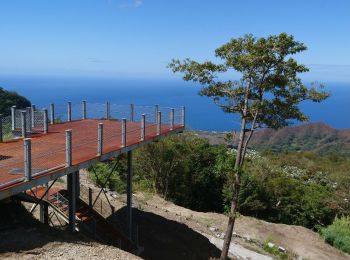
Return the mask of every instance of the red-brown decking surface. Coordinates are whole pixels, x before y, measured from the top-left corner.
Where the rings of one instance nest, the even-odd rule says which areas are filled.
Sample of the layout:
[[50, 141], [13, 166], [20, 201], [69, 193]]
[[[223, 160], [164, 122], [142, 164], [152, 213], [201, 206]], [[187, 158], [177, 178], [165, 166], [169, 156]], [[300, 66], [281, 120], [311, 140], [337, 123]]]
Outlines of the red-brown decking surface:
[[[113, 120], [93, 120], [88, 119], [52, 125], [49, 126], [49, 133], [30, 136], [32, 139], [32, 171], [33, 179], [39, 178], [44, 175], [51, 174], [64, 167], [65, 163], [66, 129], [72, 129], [72, 152], [73, 166], [97, 157], [98, 135], [98, 123], [103, 123], [103, 154], [121, 149], [122, 135], [122, 128], [121, 121]], [[4, 190], [24, 180], [24, 164], [23, 139], [18, 139], [4, 143], [0, 143], [0, 191]], [[141, 142], [141, 126], [140, 122], [127, 122], [127, 133], [126, 142], [128, 146]], [[147, 123], [145, 141], [156, 137], [156, 124]], [[161, 135], [170, 132], [170, 125], [161, 125]], [[175, 130], [183, 127], [179, 125], [174, 125]]]

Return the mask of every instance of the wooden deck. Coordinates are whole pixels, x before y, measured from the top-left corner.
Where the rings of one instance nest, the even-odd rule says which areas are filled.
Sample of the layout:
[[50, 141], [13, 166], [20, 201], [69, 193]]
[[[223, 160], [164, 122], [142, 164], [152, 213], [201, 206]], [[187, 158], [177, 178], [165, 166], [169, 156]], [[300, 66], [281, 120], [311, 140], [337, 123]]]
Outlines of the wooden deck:
[[[153, 123], [146, 123], [145, 138], [141, 141], [141, 126], [140, 122], [127, 122], [126, 133], [126, 146], [122, 147], [122, 125], [120, 120], [102, 120], [86, 119], [58, 124], [50, 125], [48, 134], [39, 134], [28, 137], [32, 139], [32, 181], [25, 181], [24, 174], [24, 156], [23, 139], [18, 139], [4, 143], [0, 143], [0, 200], [18, 193], [32, 187], [42, 184], [59, 177], [89, 166], [117, 155], [134, 149], [140, 146], [170, 134], [180, 132], [185, 128], [181, 125], [175, 125], [171, 130], [170, 125], [164, 124], [161, 125], [161, 133], [157, 136], [157, 126]], [[72, 157], [73, 163], [72, 167], [65, 168], [66, 130], [72, 129]], [[103, 152], [101, 156], [97, 156], [98, 138], [98, 124], [103, 122]]]

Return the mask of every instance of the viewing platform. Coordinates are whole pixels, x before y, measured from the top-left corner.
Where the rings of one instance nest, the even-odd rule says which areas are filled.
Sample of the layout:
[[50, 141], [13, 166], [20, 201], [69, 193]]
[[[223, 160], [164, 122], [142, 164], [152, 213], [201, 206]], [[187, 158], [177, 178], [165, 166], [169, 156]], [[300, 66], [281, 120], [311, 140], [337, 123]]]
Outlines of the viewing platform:
[[[33, 107], [21, 111], [13, 107], [11, 118], [6, 120], [0, 118], [1, 139], [0, 148], [0, 200], [7, 198], [34, 187], [48, 183], [62, 176], [70, 174], [93, 165], [100, 161], [104, 161], [130, 151], [148, 143], [162, 138], [168, 135], [183, 131], [185, 126], [185, 107], [175, 108], [166, 108], [157, 106], [137, 106], [133, 105], [127, 106], [112, 105], [108, 102], [104, 104], [88, 104], [84, 101], [74, 107], [69, 101], [65, 109], [60, 110], [51, 103], [49, 111], [45, 109], [40, 110]], [[4, 140], [4, 129], [11, 127], [12, 139]]]

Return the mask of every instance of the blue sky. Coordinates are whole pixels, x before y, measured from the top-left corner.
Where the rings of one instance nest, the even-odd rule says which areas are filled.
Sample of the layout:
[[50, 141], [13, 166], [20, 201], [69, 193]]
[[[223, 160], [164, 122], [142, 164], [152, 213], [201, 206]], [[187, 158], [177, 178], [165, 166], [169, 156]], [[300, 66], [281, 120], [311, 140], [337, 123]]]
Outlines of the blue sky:
[[213, 50], [232, 38], [251, 33], [259, 37], [282, 32], [293, 34], [297, 40], [304, 42], [308, 46], [309, 50], [298, 57], [299, 61], [308, 65], [312, 71], [304, 78], [310, 80], [350, 82], [350, 0], [263, 0], [240, 1], [236, 0], [179, 0], [173, 1], [157, 0], [0, 0], [0, 74], [31, 75], [96, 76], [130, 78], [177, 78], [165, 67], [172, 58], [183, 58], [190, 57], [198, 60], [213, 59]]

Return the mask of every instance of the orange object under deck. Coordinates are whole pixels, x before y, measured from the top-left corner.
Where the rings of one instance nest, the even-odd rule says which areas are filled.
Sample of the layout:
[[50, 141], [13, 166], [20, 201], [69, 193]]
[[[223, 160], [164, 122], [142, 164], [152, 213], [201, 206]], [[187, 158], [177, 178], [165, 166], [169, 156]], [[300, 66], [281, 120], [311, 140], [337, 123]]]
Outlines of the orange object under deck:
[[[26, 181], [24, 177], [24, 158], [23, 139], [17, 139], [4, 143], [0, 143], [0, 199], [8, 197], [30, 188], [44, 183], [69, 173], [94, 164], [98, 161], [102, 160], [106, 160], [121, 153], [134, 149], [144, 144], [172, 133], [177, 133], [182, 131], [184, 127], [181, 125], [175, 125], [172, 130], [170, 125], [162, 124], [160, 134], [157, 136], [157, 125], [153, 123], [146, 123], [145, 138], [141, 141], [141, 126], [140, 122], [127, 122], [126, 133], [126, 146], [122, 147], [122, 123], [118, 120], [101, 120], [87, 119], [57, 124], [49, 125], [48, 134], [41, 134], [29, 136], [32, 140], [31, 148], [32, 166], [32, 180]], [[73, 163], [72, 167], [65, 168], [66, 152], [66, 130], [72, 129], [72, 159]], [[101, 156], [97, 156], [98, 138], [98, 124], [103, 122], [103, 152]]]

